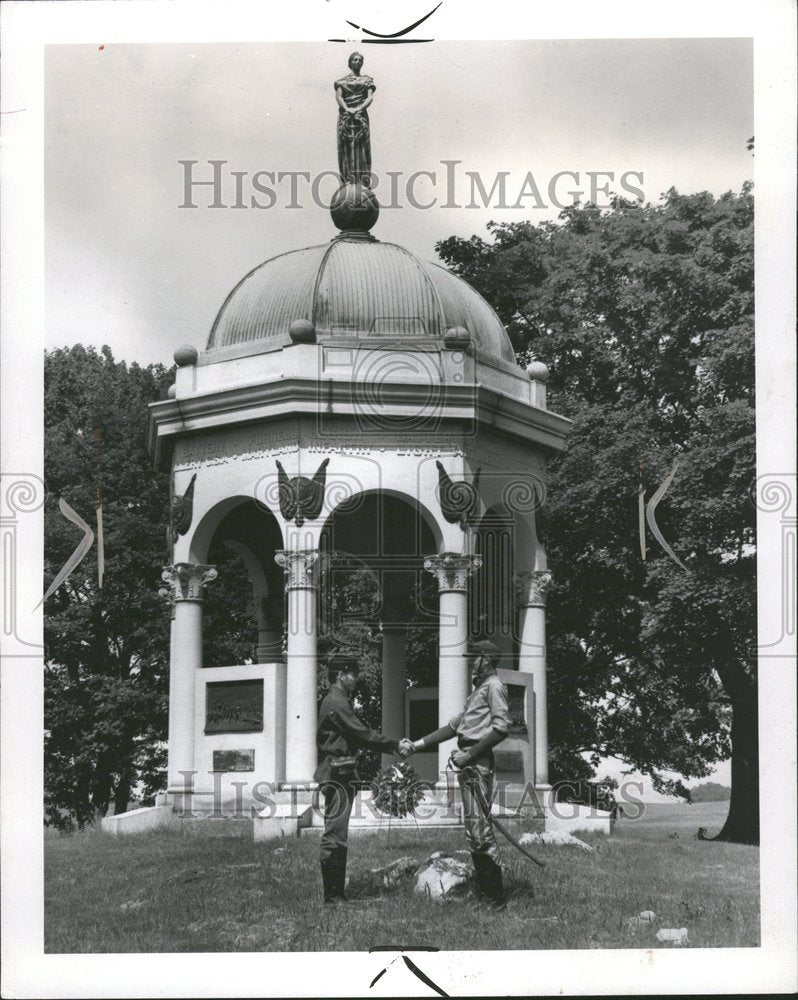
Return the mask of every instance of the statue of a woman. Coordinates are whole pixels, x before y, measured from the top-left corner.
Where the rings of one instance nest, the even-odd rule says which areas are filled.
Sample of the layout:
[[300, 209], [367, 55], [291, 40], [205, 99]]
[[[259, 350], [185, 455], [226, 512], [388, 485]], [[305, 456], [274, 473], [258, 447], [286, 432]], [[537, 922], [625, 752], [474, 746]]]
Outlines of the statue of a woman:
[[371, 160], [369, 116], [366, 110], [372, 102], [376, 87], [372, 78], [360, 73], [364, 60], [360, 53], [354, 52], [348, 60], [351, 73], [335, 82], [334, 87], [339, 110], [337, 133], [338, 163], [342, 184], [357, 183], [371, 187]]

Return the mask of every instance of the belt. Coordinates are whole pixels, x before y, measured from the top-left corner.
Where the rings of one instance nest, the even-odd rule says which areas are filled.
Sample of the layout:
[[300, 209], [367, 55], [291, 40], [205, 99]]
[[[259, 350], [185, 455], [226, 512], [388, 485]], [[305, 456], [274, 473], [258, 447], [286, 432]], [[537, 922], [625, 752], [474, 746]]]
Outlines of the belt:
[[[459, 749], [464, 750], [476, 745], [480, 741], [475, 739], [468, 738], [458, 735], [457, 740]], [[490, 748], [475, 759], [477, 760], [487, 762], [491, 768], [494, 766], [494, 757], [492, 748]]]

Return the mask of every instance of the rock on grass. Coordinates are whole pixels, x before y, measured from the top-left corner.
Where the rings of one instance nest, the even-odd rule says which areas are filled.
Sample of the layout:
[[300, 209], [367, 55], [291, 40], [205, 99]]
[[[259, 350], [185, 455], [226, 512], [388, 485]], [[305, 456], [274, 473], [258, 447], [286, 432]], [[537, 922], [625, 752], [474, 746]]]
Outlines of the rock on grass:
[[453, 898], [461, 898], [468, 890], [471, 874], [471, 867], [453, 856], [436, 852], [423, 863], [416, 874], [414, 891], [438, 902]]
[[545, 831], [541, 833], [524, 833], [519, 839], [519, 843], [523, 845], [543, 845], [566, 846], [577, 847], [589, 853], [594, 853], [594, 848], [587, 844], [583, 841], [564, 831]]

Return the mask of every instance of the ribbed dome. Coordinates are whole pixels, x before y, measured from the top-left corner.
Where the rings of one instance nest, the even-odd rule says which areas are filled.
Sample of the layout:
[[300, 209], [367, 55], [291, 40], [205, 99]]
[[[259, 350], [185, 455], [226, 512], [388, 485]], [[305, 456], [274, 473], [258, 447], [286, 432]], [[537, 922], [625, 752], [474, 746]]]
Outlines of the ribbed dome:
[[313, 322], [318, 337], [352, 336], [386, 338], [423, 337], [441, 339], [450, 327], [464, 327], [469, 331], [479, 352], [515, 365], [516, 360], [509, 338], [496, 313], [470, 285], [437, 264], [423, 262], [399, 245], [343, 236], [323, 245], [298, 250], [270, 259], [249, 273], [231, 292], [217, 316], [207, 344], [207, 351], [260, 342], [289, 342], [288, 331], [291, 322], [302, 318]]

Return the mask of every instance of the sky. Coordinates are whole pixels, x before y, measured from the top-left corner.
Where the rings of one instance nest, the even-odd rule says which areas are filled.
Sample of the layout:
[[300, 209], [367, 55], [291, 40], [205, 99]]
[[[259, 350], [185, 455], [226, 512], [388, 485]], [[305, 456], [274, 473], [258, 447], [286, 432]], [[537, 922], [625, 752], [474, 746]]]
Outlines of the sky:
[[[234, 170], [242, 174], [243, 205], [255, 194], [251, 179], [257, 171], [308, 171], [312, 177], [336, 168], [334, 81], [347, 73], [349, 47], [319, 41], [246, 44], [162, 44], [48, 45], [45, 60], [45, 211], [46, 347], [109, 344], [118, 360], [171, 364], [174, 348], [187, 342], [203, 349], [218, 309], [233, 286], [251, 269], [276, 254], [328, 241], [336, 233], [325, 207], [313, 203], [307, 182], [298, 181], [298, 208], [290, 208], [290, 178], [273, 184], [277, 201], [272, 208], [211, 208], [211, 187], [192, 188], [193, 208], [185, 207], [185, 160], [195, 160], [193, 179], [211, 179], [209, 160], [222, 160], [222, 202], [229, 207], [236, 202]], [[486, 222], [554, 219], [560, 210], [549, 198], [548, 183], [561, 170], [579, 174], [559, 180], [554, 194], [567, 203], [571, 189], [590, 196], [590, 172], [612, 172], [610, 190], [623, 193], [620, 177], [627, 171], [643, 175], [626, 181], [654, 202], [672, 185], [681, 192], [738, 190], [754, 171], [746, 140], [754, 133], [751, 39], [544, 40], [367, 47], [364, 70], [378, 87], [370, 113], [373, 167], [385, 192], [388, 171], [398, 172], [399, 208], [384, 207], [373, 233], [378, 239], [399, 243], [425, 259], [435, 259], [435, 242], [452, 235], [485, 235]], [[468, 206], [471, 186], [465, 171], [478, 172], [488, 192], [497, 173], [506, 171], [506, 209], [498, 207], [498, 190], [489, 208]], [[438, 195], [438, 204], [425, 210], [408, 204], [405, 184], [414, 170], [437, 172], [436, 184], [422, 177], [414, 188], [418, 204]], [[463, 208], [445, 207], [444, 160], [459, 160], [452, 200]], [[518, 199], [530, 172], [541, 196]], [[319, 187], [320, 200], [329, 197], [336, 185], [326, 177]]]

